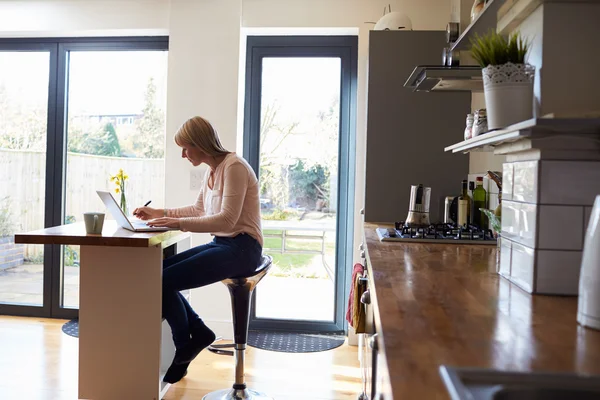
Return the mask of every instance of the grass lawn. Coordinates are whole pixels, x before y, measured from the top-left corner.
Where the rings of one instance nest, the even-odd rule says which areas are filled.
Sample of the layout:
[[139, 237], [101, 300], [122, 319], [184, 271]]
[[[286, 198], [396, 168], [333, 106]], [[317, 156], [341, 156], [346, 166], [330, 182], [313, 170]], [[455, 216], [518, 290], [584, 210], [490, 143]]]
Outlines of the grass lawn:
[[[322, 256], [319, 254], [284, 254], [280, 253], [282, 246], [282, 238], [264, 237], [264, 247], [269, 249], [264, 252], [272, 256], [274, 265], [270, 273], [274, 276], [312, 278], [327, 278], [327, 274], [322, 264]], [[321, 251], [321, 241], [318, 239], [286, 239], [286, 250], [300, 250]], [[334, 238], [326, 238], [325, 247], [326, 255], [333, 255], [335, 251], [335, 243]], [[281, 235], [281, 231], [277, 230], [264, 230], [263, 235]], [[288, 231], [288, 233], [293, 235], [302, 234], [314, 235], [314, 232], [300, 231]]]

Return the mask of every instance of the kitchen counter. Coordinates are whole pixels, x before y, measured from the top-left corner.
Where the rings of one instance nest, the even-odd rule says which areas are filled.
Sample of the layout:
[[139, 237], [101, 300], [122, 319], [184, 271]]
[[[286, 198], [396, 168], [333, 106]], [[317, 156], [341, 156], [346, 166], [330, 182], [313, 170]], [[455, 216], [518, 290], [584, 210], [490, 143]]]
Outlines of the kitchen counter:
[[386, 224], [365, 223], [364, 235], [372, 303], [374, 307], [376, 329], [378, 333], [380, 389], [384, 399], [448, 399], [449, 395], [438, 372], [440, 365], [522, 371], [575, 372], [585, 374], [600, 374], [600, 332], [581, 327], [576, 323], [577, 297], [530, 295], [496, 273], [496, 246], [383, 242], [379, 241], [375, 228]]

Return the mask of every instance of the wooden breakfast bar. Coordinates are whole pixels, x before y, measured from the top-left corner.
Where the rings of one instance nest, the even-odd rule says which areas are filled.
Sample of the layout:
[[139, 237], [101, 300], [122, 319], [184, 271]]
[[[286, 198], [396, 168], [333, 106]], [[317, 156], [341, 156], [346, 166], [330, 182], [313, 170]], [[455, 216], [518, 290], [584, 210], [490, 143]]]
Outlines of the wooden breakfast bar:
[[525, 372], [552, 372], [600, 375], [600, 332], [580, 326], [576, 322], [577, 297], [530, 295], [496, 273], [497, 251], [495, 246], [391, 242], [380, 242], [375, 229], [386, 224], [365, 223], [364, 237], [370, 288], [379, 349], [377, 373], [378, 379], [377, 390], [382, 399], [448, 399], [449, 395], [439, 372], [440, 365]]
[[174, 353], [169, 326], [161, 319], [162, 301], [162, 266], [163, 252], [167, 249], [177, 252], [189, 248], [190, 234], [178, 231], [158, 232], [132, 232], [121, 228], [113, 221], [105, 221], [101, 235], [87, 234], [83, 222], [14, 235], [16, 243], [68, 245], [80, 245], [81, 252], [80, 267], [79, 352], [78, 395], [80, 399], [101, 400], [128, 399], [157, 400], [163, 397], [170, 386], [161, 381], [172, 359]]

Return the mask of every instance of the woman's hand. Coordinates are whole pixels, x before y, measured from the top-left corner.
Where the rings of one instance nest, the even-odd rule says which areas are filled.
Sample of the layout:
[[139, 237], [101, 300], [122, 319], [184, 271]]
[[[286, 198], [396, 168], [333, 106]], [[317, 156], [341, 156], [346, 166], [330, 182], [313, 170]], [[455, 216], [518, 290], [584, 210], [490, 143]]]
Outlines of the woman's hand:
[[136, 208], [133, 212], [133, 215], [142, 220], [147, 220], [155, 218], [158, 218], [163, 216], [163, 210], [159, 209], [155, 209], [150, 207], [138, 207], [140, 208]]
[[149, 227], [167, 227], [171, 228], [180, 229], [180, 219], [178, 218], [165, 217], [161, 217], [152, 220], [147, 223]]

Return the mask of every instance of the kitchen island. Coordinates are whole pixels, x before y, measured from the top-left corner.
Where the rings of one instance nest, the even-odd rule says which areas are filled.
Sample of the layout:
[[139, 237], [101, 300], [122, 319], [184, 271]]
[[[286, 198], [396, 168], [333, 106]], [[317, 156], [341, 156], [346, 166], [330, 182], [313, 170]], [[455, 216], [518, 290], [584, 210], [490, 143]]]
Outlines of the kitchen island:
[[59, 226], [15, 235], [15, 243], [65, 245], [80, 245], [79, 354], [78, 398], [94, 400], [123, 399], [157, 400], [163, 397], [170, 385], [161, 381], [171, 361], [175, 351], [167, 322], [162, 320], [162, 256], [177, 253], [189, 247], [190, 234], [178, 231], [158, 232], [132, 232], [119, 227], [114, 221], [105, 221], [102, 234], [86, 234], [83, 222]]
[[519, 371], [540, 371], [600, 374], [600, 332], [581, 327], [576, 323], [577, 297], [530, 295], [496, 273], [497, 257], [496, 246], [387, 242], [380, 242], [375, 229], [387, 224], [365, 223], [364, 236], [366, 259], [378, 344], [377, 391], [386, 399], [448, 399], [449, 395], [439, 373], [440, 365]]

